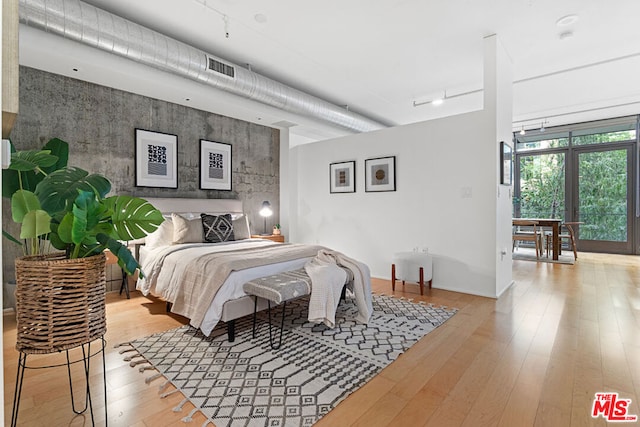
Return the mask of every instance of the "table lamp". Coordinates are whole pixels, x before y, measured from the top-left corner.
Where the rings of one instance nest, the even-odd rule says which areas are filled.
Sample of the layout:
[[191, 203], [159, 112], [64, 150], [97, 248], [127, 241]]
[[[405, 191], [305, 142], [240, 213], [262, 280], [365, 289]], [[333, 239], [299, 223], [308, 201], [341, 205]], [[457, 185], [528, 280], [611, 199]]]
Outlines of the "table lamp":
[[266, 223], [267, 217], [271, 216], [273, 213], [270, 202], [268, 201], [263, 201], [261, 209], [259, 212], [260, 215], [264, 217], [264, 233], [261, 235], [269, 235], [272, 233], [267, 233], [266, 230]]

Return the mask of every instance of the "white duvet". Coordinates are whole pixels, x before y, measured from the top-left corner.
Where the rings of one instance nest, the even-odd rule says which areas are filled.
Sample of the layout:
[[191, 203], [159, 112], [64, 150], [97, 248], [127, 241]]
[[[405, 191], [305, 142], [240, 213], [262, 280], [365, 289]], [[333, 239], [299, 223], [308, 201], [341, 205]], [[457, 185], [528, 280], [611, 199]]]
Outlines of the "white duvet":
[[[200, 256], [208, 253], [251, 248], [273, 245], [273, 242], [262, 239], [248, 239], [238, 241], [219, 243], [197, 243], [162, 246], [151, 249], [142, 246], [140, 253], [140, 263], [146, 278], [139, 279], [135, 287], [145, 295], [150, 294], [164, 299], [172, 303], [179, 291], [180, 279], [190, 261]], [[306, 257], [299, 259], [240, 270], [232, 272], [216, 294], [199, 329], [208, 336], [221, 318], [223, 305], [226, 301], [246, 296], [242, 288], [243, 284], [254, 279], [290, 270], [302, 268], [311, 258]]]

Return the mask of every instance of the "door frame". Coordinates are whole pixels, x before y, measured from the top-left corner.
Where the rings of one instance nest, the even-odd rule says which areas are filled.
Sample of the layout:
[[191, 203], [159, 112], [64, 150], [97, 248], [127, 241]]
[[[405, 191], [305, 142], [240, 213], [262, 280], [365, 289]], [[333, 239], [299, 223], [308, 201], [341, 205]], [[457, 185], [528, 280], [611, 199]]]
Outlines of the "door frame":
[[636, 161], [635, 144], [631, 142], [618, 143], [597, 144], [572, 147], [570, 158], [571, 164], [566, 170], [571, 172], [565, 177], [566, 181], [567, 208], [566, 221], [572, 221], [577, 222], [581, 221], [579, 209], [579, 163], [578, 159], [581, 154], [622, 150], [626, 150], [627, 154], [627, 242], [587, 240], [580, 239], [580, 227], [573, 227], [576, 234], [576, 245], [580, 251], [625, 254], [635, 254], [637, 229], [636, 210], [636, 196], [634, 190], [637, 173], [636, 168]]

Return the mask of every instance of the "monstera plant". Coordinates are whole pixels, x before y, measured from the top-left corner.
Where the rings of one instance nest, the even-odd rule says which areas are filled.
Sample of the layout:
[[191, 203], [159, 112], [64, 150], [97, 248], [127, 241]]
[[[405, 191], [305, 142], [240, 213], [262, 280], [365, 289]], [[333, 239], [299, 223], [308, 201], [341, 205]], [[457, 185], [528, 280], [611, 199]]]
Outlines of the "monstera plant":
[[6, 238], [23, 245], [25, 254], [34, 255], [41, 253], [48, 245], [65, 252], [67, 259], [90, 257], [108, 249], [117, 256], [119, 265], [129, 274], [133, 274], [139, 265], [129, 250], [120, 242], [142, 238], [157, 228], [163, 221], [162, 214], [144, 199], [128, 196], [107, 196], [111, 189], [111, 183], [104, 176], [90, 173], [80, 168], [67, 166], [68, 156], [68, 143], [54, 137], [41, 150], [23, 151], [12, 152], [9, 169], [3, 171], [3, 196], [11, 198], [11, 218], [20, 225], [19, 239], [3, 231]]

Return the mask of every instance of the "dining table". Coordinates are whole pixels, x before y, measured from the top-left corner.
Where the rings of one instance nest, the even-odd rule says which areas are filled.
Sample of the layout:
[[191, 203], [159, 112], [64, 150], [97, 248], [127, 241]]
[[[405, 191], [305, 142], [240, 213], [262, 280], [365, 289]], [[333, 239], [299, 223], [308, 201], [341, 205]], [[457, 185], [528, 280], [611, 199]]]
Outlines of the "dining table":
[[560, 232], [560, 226], [563, 220], [552, 218], [513, 218], [512, 221], [535, 221], [539, 227], [550, 227], [552, 231], [552, 259], [557, 261], [559, 259], [560, 249], [560, 240], [559, 236]]

